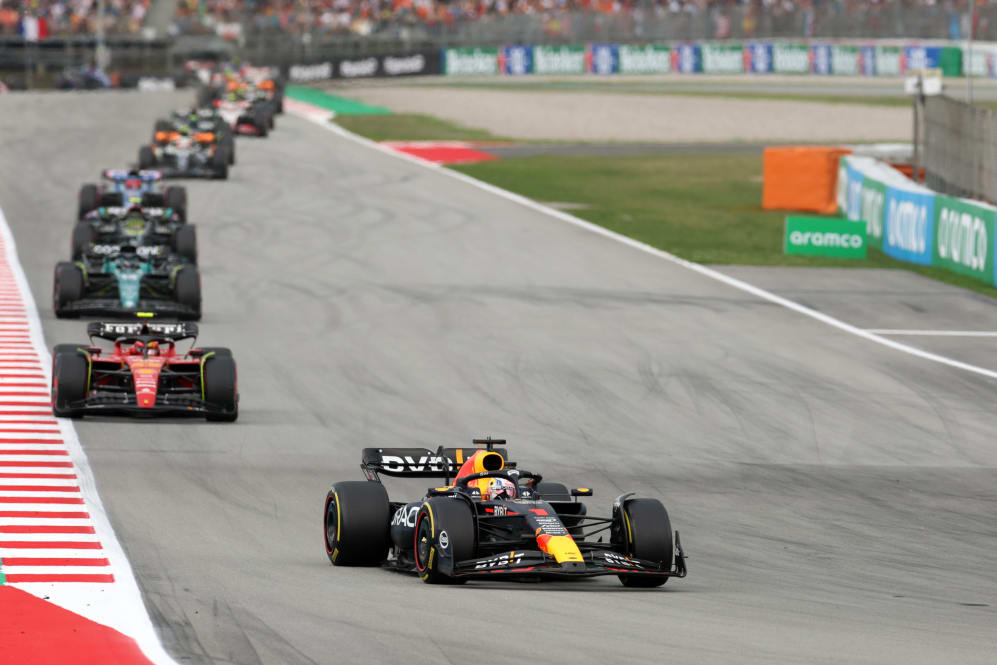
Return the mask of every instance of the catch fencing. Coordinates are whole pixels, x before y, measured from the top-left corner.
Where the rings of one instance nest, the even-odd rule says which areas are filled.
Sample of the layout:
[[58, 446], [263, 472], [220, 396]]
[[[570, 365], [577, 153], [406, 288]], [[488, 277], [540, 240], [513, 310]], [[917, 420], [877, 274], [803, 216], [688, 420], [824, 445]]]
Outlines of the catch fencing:
[[934, 190], [952, 195], [997, 202], [997, 112], [944, 96], [927, 97], [924, 106], [924, 167], [926, 184]]

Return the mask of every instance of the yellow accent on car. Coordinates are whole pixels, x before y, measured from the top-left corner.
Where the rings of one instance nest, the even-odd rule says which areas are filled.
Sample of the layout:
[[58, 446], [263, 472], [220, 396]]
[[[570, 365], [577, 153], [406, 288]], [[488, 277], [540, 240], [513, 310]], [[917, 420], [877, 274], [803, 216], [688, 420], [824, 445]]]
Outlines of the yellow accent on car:
[[151, 312], [137, 312], [136, 315], [137, 318], [154, 318], [155, 314]]
[[547, 540], [546, 545], [547, 553], [553, 555], [558, 563], [573, 562], [582, 562], [584, 560], [577, 545], [571, 536], [568, 535], [564, 536], [552, 536]]

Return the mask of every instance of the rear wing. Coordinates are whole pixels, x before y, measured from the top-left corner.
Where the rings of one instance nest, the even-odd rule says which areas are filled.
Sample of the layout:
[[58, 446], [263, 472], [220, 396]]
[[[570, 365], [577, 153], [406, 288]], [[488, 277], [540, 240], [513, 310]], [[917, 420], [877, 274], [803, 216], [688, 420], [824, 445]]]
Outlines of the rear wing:
[[[456, 475], [463, 463], [481, 448], [440, 448], [435, 451], [425, 448], [364, 448], [361, 467], [369, 480], [378, 481], [378, 474], [399, 477], [442, 478], [447, 481]], [[509, 462], [506, 449], [490, 447], [492, 451], [501, 455], [507, 468], [511, 468], [515, 465]]]
[[146, 183], [157, 181], [162, 178], [162, 173], [157, 170], [140, 170], [136, 172], [120, 169], [105, 169], [102, 174], [103, 178], [113, 181], [123, 181], [129, 179], [139, 179]]
[[87, 326], [87, 334], [91, 339], [95, 338], [113, 341], [121, 337], [153, 336], [176, 340], [196, 338], [198, 334], [198, 328], [195, 322], [166, 323], [138, 322], [130, 323], [106, 322], [90, 322]]

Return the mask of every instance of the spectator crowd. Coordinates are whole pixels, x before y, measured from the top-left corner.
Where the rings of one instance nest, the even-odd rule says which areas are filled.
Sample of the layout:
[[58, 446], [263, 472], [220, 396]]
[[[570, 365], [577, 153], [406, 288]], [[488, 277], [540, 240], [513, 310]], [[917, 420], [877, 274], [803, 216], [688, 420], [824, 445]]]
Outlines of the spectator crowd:
[[[10, 35], [21, 34], [43, 38], [47, 36], [80, 35], [93, 34], [97, 28], [97, 11], [98, 5], [96, 0], [0, 0], [0, 35]], [[104, 17], [104, 29], [109, 34], [134, 34], [140, 31], [151, 0], [105, 0]]]

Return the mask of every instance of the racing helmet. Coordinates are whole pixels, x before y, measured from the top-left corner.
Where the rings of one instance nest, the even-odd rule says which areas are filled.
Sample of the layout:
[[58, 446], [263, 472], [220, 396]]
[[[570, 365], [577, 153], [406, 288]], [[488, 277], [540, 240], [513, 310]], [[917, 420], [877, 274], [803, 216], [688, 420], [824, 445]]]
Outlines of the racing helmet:
[[136, 340], [131, 347], [130, 352], [135, 355], [144, 355], [145, 348], [145, 344], [140, 340]]
[[160, 347], [158, 341], [153, 340], [148, 343], [147, 348], [148, 352], [147, 353], [148, 356], [160, 356]]
[[488, 478], [488, 483], [482, 493], [483, 500], [510, 499], [516, 498], [516, 485], [508, 479], [502, 478]]

